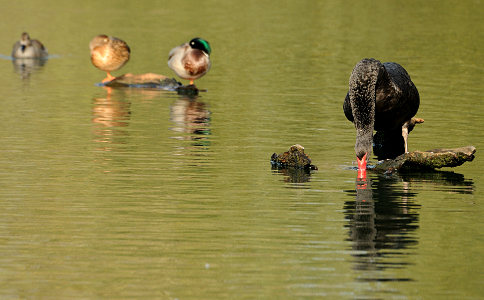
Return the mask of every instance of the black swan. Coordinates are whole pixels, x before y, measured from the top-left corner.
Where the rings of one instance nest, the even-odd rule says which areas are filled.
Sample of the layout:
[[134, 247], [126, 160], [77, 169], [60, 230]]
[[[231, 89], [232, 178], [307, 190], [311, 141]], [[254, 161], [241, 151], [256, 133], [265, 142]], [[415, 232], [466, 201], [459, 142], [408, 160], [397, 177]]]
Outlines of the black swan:
[[[373, 129], [385, 136], [383, 143], [393, 143], [401, 141], [401, 146], [384, 158], [394, 158], [399, 155], [408, 152], [407, 140], [409, 131], [414, 127], [410, 126], [412, 117], [418, 112], [420, 100], [418, 91], [404, 68], [396, 63], [390, 62], [382, 63], [375, 59], [363, 59], [355, 65], [349, 80], [349, 89], [344, 102], [343, 107], [346, 118], [354, 123], [357, 133], [355, 147], [359, 171], [366, 170], [366, 161], [370, 157], [373, 143]], [[386, 153], [378, 153], [379, 159]], [[384, 146], [378, 149], [385, 149]]]

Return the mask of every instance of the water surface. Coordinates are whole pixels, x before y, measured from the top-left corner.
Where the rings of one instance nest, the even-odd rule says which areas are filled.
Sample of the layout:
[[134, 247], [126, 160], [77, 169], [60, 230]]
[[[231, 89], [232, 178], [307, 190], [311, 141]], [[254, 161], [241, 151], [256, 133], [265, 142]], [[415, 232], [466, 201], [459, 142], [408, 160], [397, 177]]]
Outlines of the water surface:
[[[479, 1], [396, 1], [389, 3], [324, 1], [267, 3], [244, 1], [236, 3], [201, 2], [145, 3], [109, 1], [76, 3], [27, 1], [3, 3], [1, 13], [3, 30], [0, 36], [2, 103], [0, 130], [0, 294], [2, 298], [65, 298], [278, 299], [324, 298], [333, 299], [427, 299], [442, 298], [471, 299], [482, 298], [483, 241], [482, 164], [480, 157], [484, 136], [483, 84], [483, 4]], [[418, 116], [426, 120], [409, 135], [409, 150], [475, 145], [478, 150], [476, 160], [461, 167], [430, 173], [382, 175], [369, 173], [367, 182], [357, 181], [354, 167], [354, 126], [343, 117], [342, 105], [352, 67], [365, 56], [400, 63], [406, 68], [420, 92], [421, 104]], [[207, 39], [212, 45], [212, 70], [195, 84], [207, 90], [194, 99], [155, 89], [108, 89], [94, 85], [106, 75], [90, 65], [88, 42], [100, 32], [126, 39], [132, 50], [131, 61], [115, 74], [152, 72], [175, 76], [165, 63], [170, 49], [198, 35]], [[296, 143], [302, 144], [320, 170], [305, 175], [272, 170], [268, 161], [273, 152], [281, 153]], [[6, 58], [23, 30], [42, 41], [54, 57], [40, 65], [20, 65]]]

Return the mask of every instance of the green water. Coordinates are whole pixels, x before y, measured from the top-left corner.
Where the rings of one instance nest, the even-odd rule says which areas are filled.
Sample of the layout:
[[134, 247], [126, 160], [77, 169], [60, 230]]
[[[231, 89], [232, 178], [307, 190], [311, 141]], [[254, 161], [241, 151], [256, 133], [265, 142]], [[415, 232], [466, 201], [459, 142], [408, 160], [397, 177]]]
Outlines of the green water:
[[[482, 158], [484, 115], [482, 104], [484, 69], [484, 4], [480, 1], [358, 1], [228, 2], [206, 1], [2, 1], [0, 43], [1, 92], [0, 138], [0, 298], [95, 299], [317, 299], [474, 299], [484, 297], [482, 285], [484, 262]], [[367, 189], [357, 189], [354, 165], [354, 126], [344, 118], [342, 107], [352, 67], [365, 56], [400, 63], [406, 68], [420, 92], [421, 104], [418, 116], [426, 120], [409, 135], [409, 150], [475, 145], [478, 150], [474, 161], [444, 172], [386, 176], [369, 173]], [[89, 62], [89, 39], [101, 32], [127, 40], [132, 52], [131, 61], [115, 74], [151, 72], [175, 76], [166, 63], [170, 49], [198, 35], [208, 40], [212, 47], [212, 70], [195, 84], [205, 90], [196, 100], [157, 90], [123, 89], [108, 90], [94, 85], [106, 76]], [[273, 152], [281, 153], [294, 143], [302, 144], [320, 170], [300, 177], [272, 170], [268, 161]], [[19, 69], [7, 57], [23, 30], [43, 42], [53, 57], [43, 66]]]

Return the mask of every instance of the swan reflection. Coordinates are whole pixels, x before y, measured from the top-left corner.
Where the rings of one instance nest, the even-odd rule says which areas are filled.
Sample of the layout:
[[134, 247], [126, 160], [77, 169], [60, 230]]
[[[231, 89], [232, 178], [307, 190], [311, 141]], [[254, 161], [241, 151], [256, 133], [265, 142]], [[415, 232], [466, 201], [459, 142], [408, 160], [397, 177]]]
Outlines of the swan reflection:
[[[369, 177], [356, 180], [356, 192], [350, 192], [356, 199], [346, 201], [344, 207], [349, 230], [349, 239], [352, 243], [353, 255], [355, 259], [354, 269], [368, 271], [358, 280], [373, 281], [383, 281], [387, 280], [406, 281], [410, 278], [387, 278], [385, 273], [381, 272], [374, 273], [369, 271], [380, 271], [389, 268], [400, 268], [404, 266], [407, 260], [401, 257], [407, 255], [405, 250], [417, 244], [415, 231], [418, 227], [418, 222], [420, 205], [415, 203], [415, 193], [411, 191], [409, 184], [405, 182], [401, 183], [394, 178], [378, 177], [375, 181]], [[401, 259], [389, 259], [397, 257]]]
[[345, 202], [344, 207], [345, 217], [348, 221], [347, 225], [349, 238], [352, 246], [352, 254], [354, 258], [354, 269], [359, 271], [357, 281], [411, 281], [412, 277], [399, 276], [387, 270], [406, 268], [410, 261], [409, 257], [412, 253], [411, 249], [417, 247], [418, 243], [416, 231], [419, 227], [419, 215], [420, 205], [416, 200], [418, 193], [412, 186], [415, 182], [419, 186], [426, 184], [433, 189], [440, 189], [455, 193], [473, 193], [474, 185], [472, 180], [465, 179], [463, 175], [450, 172], [435, 172], [393, 175], [389, 177], [384, 175], [375, 175], [364, 178], [356, 178], [356, 190], [346, 191], [352, 199]]

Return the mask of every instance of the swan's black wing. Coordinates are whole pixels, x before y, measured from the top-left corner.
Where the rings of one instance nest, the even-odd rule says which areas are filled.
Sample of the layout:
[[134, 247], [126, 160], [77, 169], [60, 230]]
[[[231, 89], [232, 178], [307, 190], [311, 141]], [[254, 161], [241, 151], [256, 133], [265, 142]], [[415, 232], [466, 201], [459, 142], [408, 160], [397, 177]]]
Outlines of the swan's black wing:
[[398, 64], [390, 62], [383, 64], [388, 75], [388, 81], [385, 77], [381, 82], [377, 82], [376, 96], [375, 130], [392, 131], [400, 128], [404, 123], [412, 118], [418, 111], [420, 100], [418, 92], [410, 77], [404, 68]]
[[347, 119], [352, 122], [354, 121], [354, 117], [353, 117], [351, 105], [349, 97], [349, 93], [347, 93], [347, 94], [344, 101], [343, 106], [344, 113]]

